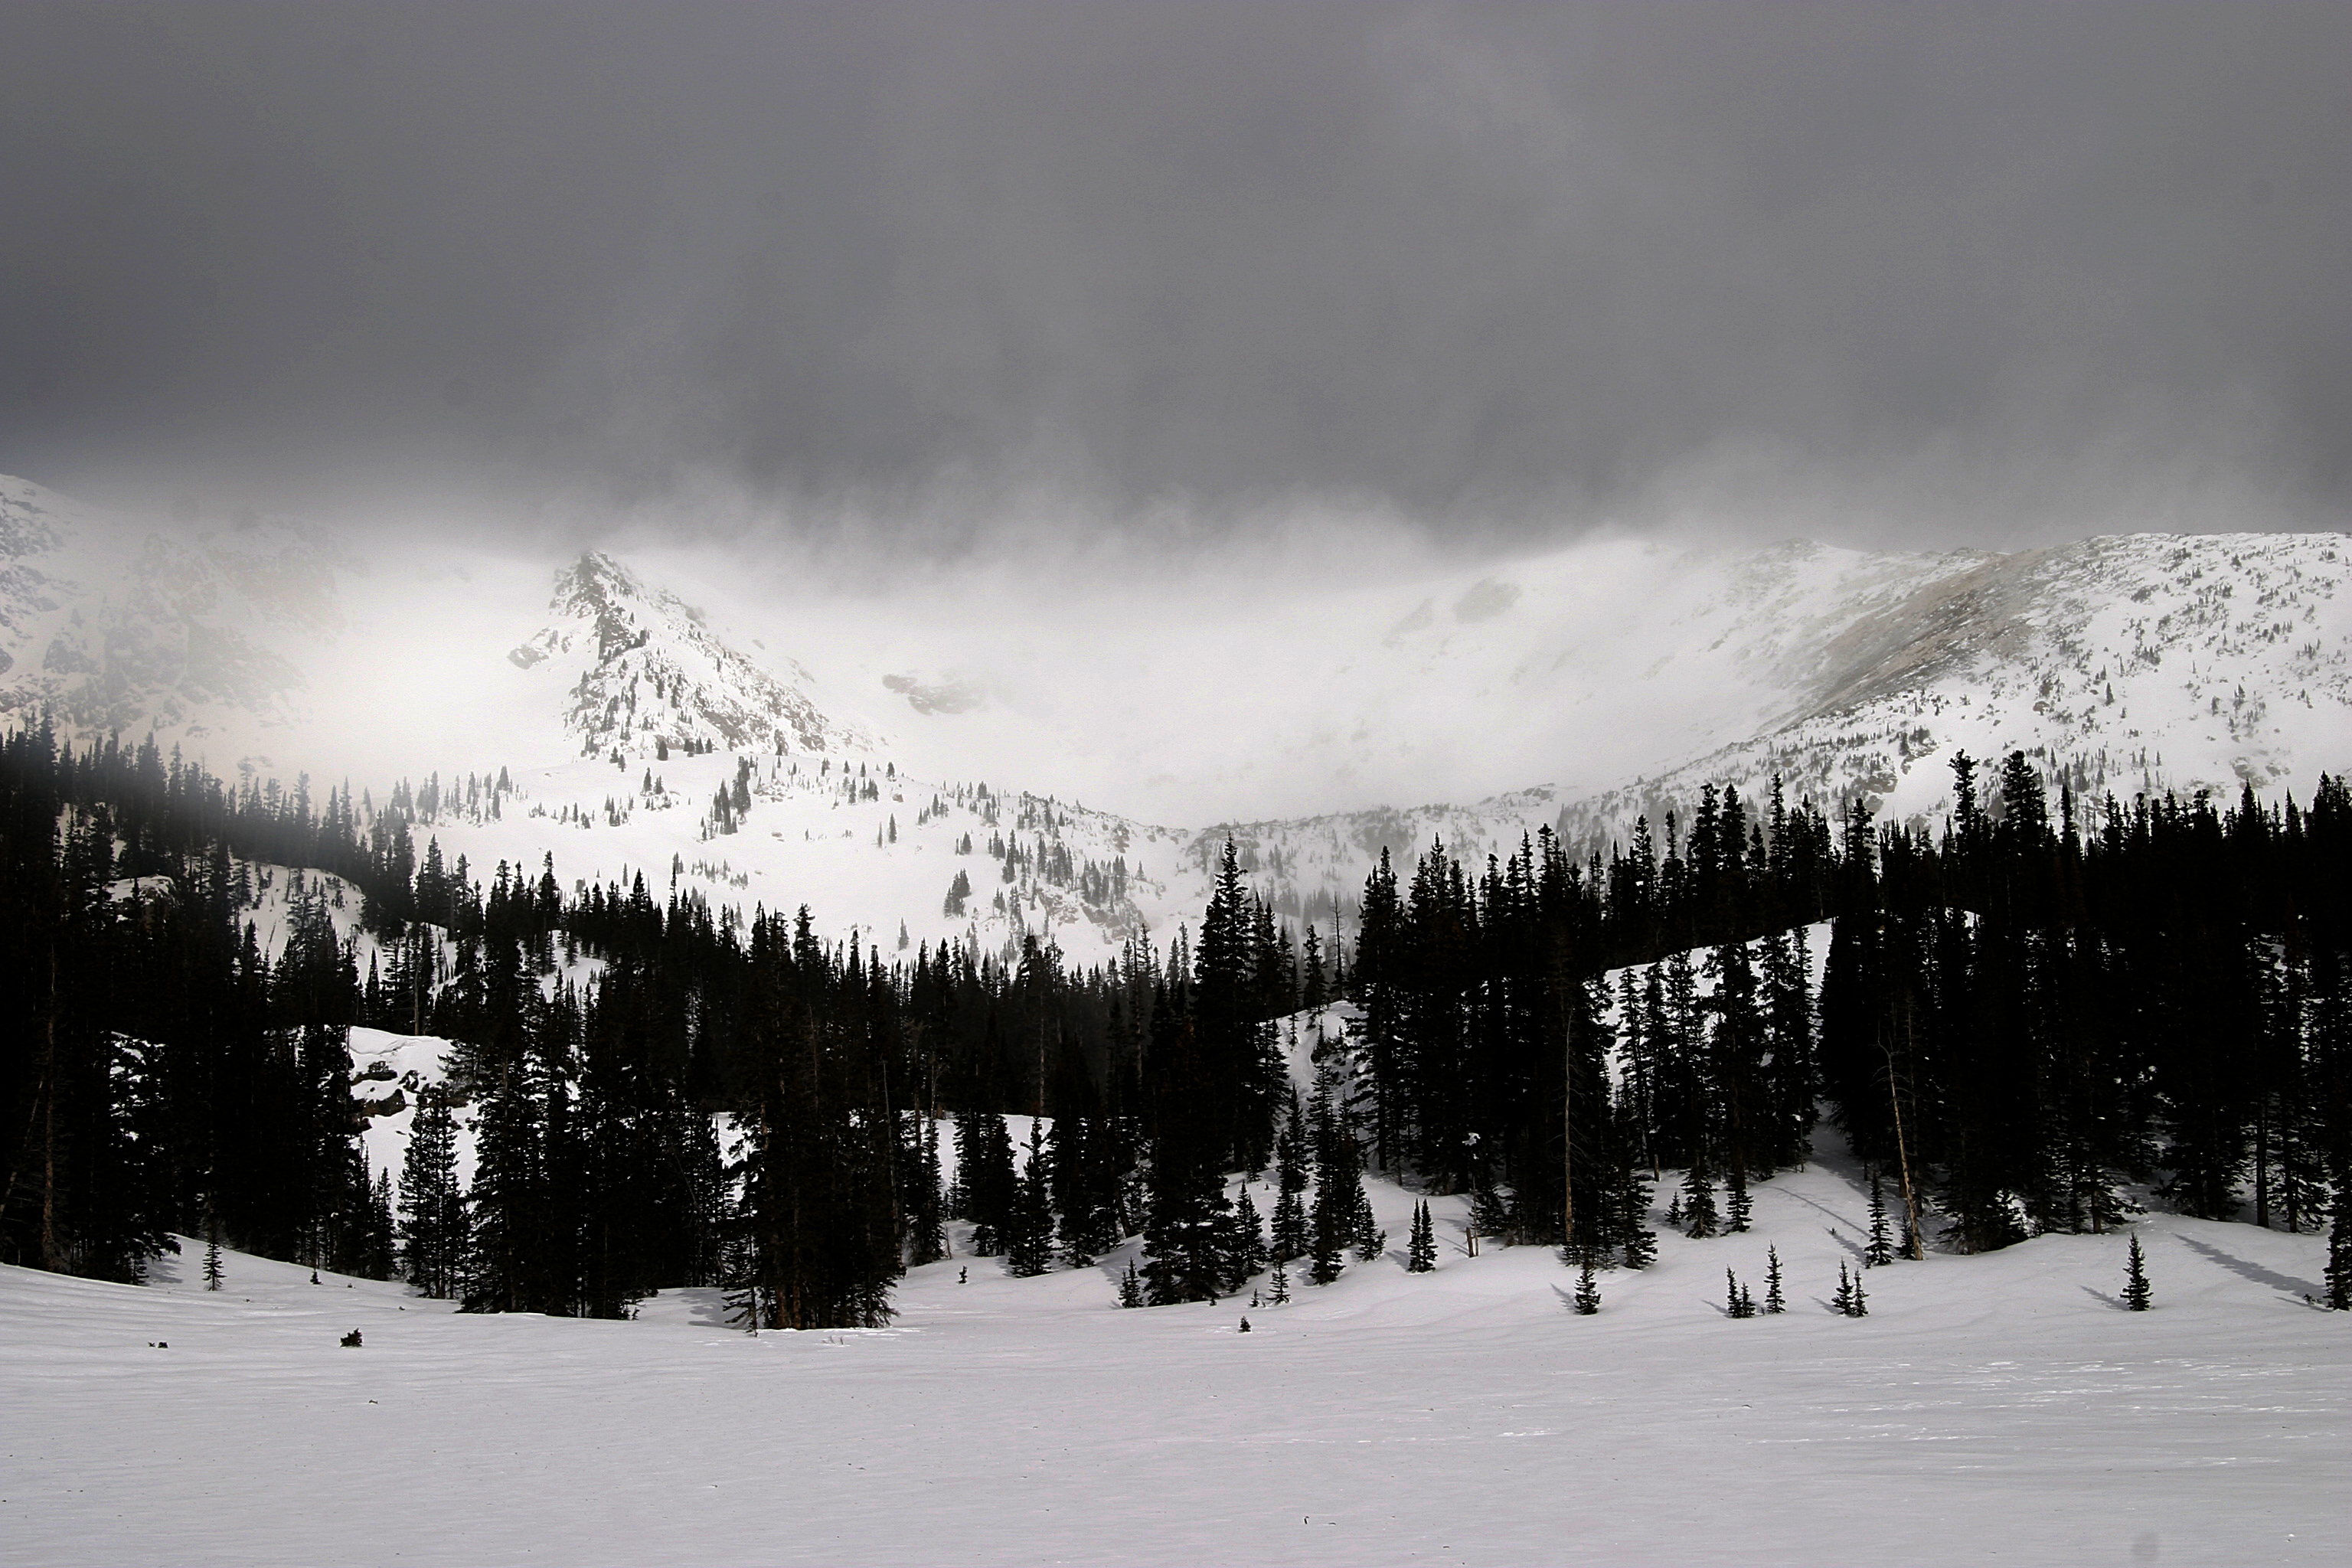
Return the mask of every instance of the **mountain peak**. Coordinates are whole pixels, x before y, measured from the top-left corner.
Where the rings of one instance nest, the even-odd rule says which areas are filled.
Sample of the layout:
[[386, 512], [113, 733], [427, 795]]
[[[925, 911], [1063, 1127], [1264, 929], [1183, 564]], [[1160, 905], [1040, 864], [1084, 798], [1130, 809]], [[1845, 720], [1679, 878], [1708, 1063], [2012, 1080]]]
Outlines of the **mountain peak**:
[[648, 584], [626, 564], [604, 552], [589, 551], [555, 574], [549, 625], [508, 657], [523, 670], [558, 667], [572, 679], [564, 706], [564, 724], [588, 752], [698, 747], [825, 754], [874, 750], [874, 737], [822, 711], [809, 695], [809, 672], [790, 659], [773, 672], [712, 631], [704, 614], [667, 590]]

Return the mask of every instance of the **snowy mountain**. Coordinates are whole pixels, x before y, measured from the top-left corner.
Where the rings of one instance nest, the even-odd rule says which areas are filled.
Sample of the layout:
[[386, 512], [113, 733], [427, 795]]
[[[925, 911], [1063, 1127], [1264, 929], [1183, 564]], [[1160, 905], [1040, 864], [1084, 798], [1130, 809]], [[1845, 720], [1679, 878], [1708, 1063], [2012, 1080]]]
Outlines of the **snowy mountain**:
[[[1459, 805], [1362, 811], [1208, 829], [1202, 847], [1229, 831], [1249, 858], [1312, 903], [1318, 889], [1344, 898], [1369, 856], [1441, 836], [1461, 855], [1508, 852], [1522, 834], [1549, 824], [1578, 847], [1602, 847], [1644, 814], [1661, 828], [1669, 811], [1686, 816], [1703, 784], [1728, 784], [1760, 801], [1778, 774], [1790, 801], [1863, 802], [1883, 819], [1931, 823], [1950, 807], [1950, 758], [2026, 751], [2049, 778], [2092, 798], [2146, 791], [2308, 793], [2319, 772], [2352, 766], [2352, 572], [2343, 535], [2139, 535], [2003, 555], [1862, 557], [1810, 544], [1688, 563], [1684, 604], [1659, 596], [1651, 626], [1601, 654], [1605, 668], [1634, 672], [1633, 650], [1664, 649], [1627, 682], [1663, 712], [1654, 766], [1599, 788], [1549, 784]], [[1677, 662], [1704, 672], [1696, 684], [1723, 688], [1714, 708], [1679, 706], [1664, 684]]]
[[229, 727], [268, 727], [288, 724], [299, 711], [303, 652], [341, 627], [334, 582], [348, 564], [323, 534], [246, 518], [227, 531], [192, 534], [135, 530], [25, 481], [0, 477], [0, 710], [22, 716], [45, 709], [79, 732], [156, 730], [199, 740]]
[[775, 674], [710, 632], [701, 613], [666, 590], [647, 586], [627, 567], [603, 552], [588, 552], [556, 574], [551, 624], [507, 656], [519, 669], [572, 678], [560, 707], [566, 730], [580, 736], [587, 752], [696, 746], [752, 751], [793, 749], [820, 754], [875, 752], [874, 738], [856, 726], [830, 720], [809, 697], [809, 672], [788, 658]]
[[1798, 542], [1754, 552], [1685, 552], [1651, 542], [1600, 539], [1514, 563], [1192, 596], [1128, 583], [1008, 622], [988, 595], [830, 598], [680, 558], [649, 565], [596, 551], [559, 564], [464, 549], [372, 549], [259, 519], [214, 531], [140, 525], [12, 479], [0, 484], [0, 708], [22, 718], [45, 709], [77, 733], [153, 731], [214, 766], [348, 780], [378, 802], [404, 776], [420, 827], [479, 867], [553, 859], [566, 882], [646, 878], [744, 905], [811, 906], [828, 930], [890, 943], [960, 937], [995, 948], [1037, 933], [1084, 961], [1197, 915], [1213, 858], [1228, 834], [1279, 909], [1319, 921], [1351, 902], [1381, 847], [1406, 857], [1436, 835], [1473, 859], [1548, 825], [1583, 848], [1687, 806], [1706, 781], [1760, 796], [1777, 773], [1792, 800], [1861, 798], [1883, 817], [1931, 821], [1948, 806], [1950, 757], [2023, 750], [2081, 793], [2296, 788], [2352, 762], [2352, 605], [2342, 535], [2126, 535], [2023, 552], [1875, 553]]

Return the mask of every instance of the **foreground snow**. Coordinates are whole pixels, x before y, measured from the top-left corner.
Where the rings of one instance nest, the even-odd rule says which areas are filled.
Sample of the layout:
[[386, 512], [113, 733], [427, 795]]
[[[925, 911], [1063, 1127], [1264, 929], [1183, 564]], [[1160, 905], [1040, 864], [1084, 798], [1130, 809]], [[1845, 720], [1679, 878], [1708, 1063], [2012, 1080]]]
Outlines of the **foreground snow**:
[[[2143, 1223], [2159, 1309], [2139, 1316], [2117, 1310], [2124, 1237], [2046, 1237], [1989, 1258], [1937, 1258], [1870, 1271], [1871, 1316], [1849, 1321], [1822, 1304], [1863, 1228], [1864, 1202], [1845, 1175], [1819, 1166], [1757, 1188], [1758, 1233], [1696, 1244], [1667, 1236], [1657, 1268], [1606, 1276], [1600, 1316], [1569, 1313], [1569, 1275], [1541, 1251], [1448, 1248], [1434, 1276], [1406, 1276], [1393, 1255], [1239, 1324], [1246, 1302], [1119, 1312], [1107, 1266], [1024, 1281], [962, 1257], [910, 1276], [890, 1331], [750, 1336], [725, 1328], [715, 1291], [666, 1292], [630, 1324], [457, 1316], [398, 1289], [231, 1255], [224, 1291], [204, 1293], [194, 1243], [143, 1290], [0, 1268], [0, 1561], [14, 1563], [1381, 1562], [2252, 1563], [2340, 1562], [2352, 1521], [2352, 1321], [2306, 1307], [2322, 1267], [2318, 1238], [2161, 1217]], [[1726, 1266], [1761, 1295], [1766, 1242], [1778, 1242], [1790, 1287], [1788, 1316], [1732, 1321], [1720, 1311]], [[1381, 1217], [1401, 1248], [1411, 1196], [1376, 1184]], [[1437, 1201], [1441, 1236], [1459, 1237], [1458, 1206]]]

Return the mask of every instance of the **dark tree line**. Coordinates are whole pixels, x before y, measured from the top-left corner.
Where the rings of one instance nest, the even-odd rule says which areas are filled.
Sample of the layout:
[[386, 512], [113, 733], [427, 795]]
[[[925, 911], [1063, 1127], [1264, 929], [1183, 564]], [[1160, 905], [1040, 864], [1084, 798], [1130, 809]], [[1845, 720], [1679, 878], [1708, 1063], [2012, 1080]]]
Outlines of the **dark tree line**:
[[[1639, 1266], [1650, 1255], [1654, 1183], [1682, 1173], [1668, 1215], [1695, 1234], [1745, 1227], [1748, 1185], [1804, 1159], [1821, 1108], [1900, 1186], [1906, 1216], [1970, 1249], [2117, 1217], [2124, 1182], [2157, 1179], [2189, 1211], [2308, 1228], [2334, 1208], [2346, 1155], [2347, 795], [2326, 779], [2309, 806], [2106, 800], [2089, 820], [2013, 755], [1983, 795], [1963, 758], [1955, 816], [1939, 837], [1893, 827], [1707, 789], [1692, 819], [1578, 861], [1548, 832], [1474, 868], [1433, 845], [1402, 880], [1385, 855], [1369, 880], [1351, 954], [1290, 935], [1225, 853], [1197, 932], [1078, 972], [1031, 939], [1009, 963], [956, 943], [899, 958], [818, 939], [807, 912], [739, 914], [643, 885], [562, 886], [551, 865], [477, 871], [414, 845], [402, 802], [371, 816], [342, 793], [225, 785], [148, 746], [68, 748], [42, 728], [0, 741], [0, 999], [13, 1022], [0, 1088], [6, 1172], [0, 1258], [131, 1279], [174, 1230], [365, 1275], [392, 1272], [478, 1309], [616, 1316], [666, 1285], [726, 1285], [757, 1327], [879, 1323], [899, 1271], [945, 1256], [950, 1218], [1014, 1273], [1086, 1265], [1139, 1236], [1139, 1300], [1211, 1299], [1294, 1262], [1318, 1283], [1384, 1246], [1360, 1186], [1367, 1163], [1431, 1191], [1469, 1192], [1481, 1232]], [[448, 1083], [421, 1090], [397, 1192], [362, 1162], [346, 1030], [354, 1023], [451, 1038]], [[1324, 1042], [1309, 1094], [1294, 1089], [1279, 1020], [1344, 994], [1357, 1007], [1348, 1037]], [[290, 893], [287, 938], [268, 957], [249, 918], [258, 879], [326, 870]], [[373, 955], [338, 936], [329, 900], [356, 887]], [[1834, 921], [1818, 997], [1801, 928]], [[1003, 1122], [1011, 1112], [1039, 1117], [1024, 1158]], [[478, 1153], [470, 1184], [455, 1168], [461, 1126]]]
[[[1293, 1006], [1286, 940], [1230, 868], [1205, 927], [1197, 973], [1182, 942], [1163, 964], [1139, 942], [1109, 968], [1073, 974], [1033, 940], [1012, 965], [954, 945], [899, 962], [814, 937], [808, 915], [716, 913], [697, 896], [656, 902], [642, 882], [562, 890], [550, 864], [532, 875], [502, 863], [486, 880], [412, 844], [400, 802], [364, 825], [342, 792], [315, 812], [305, 790], [232, 789], [148, 746], [71, 748], [42, 727], [0, 740], [0, 1001], [13, 1019], [0, 1093], [8, 1142], [0, 1258], [132, 1280], [176, 1232], [379, 1278], [399, 1268], [421, 1288], [487, 1310], [614, 1315], [661, 1285], [728, 1283], [760, 1325], [817, 1326], [878, 1322], [899, 1268], [942, 1254], [950, 1213], [969, 1217], [1023, 1267], [1099, 1256], [1161, 1214], [1223, 1208], [1220, 1172], [1265, 1158], [1276, 1079], [1268, 1020]], [[448, 1083], [421, 1088], [398, 1190], [364, 1168], [347, 1032], [353, 1023], [451, 1038]], [[1011, 1110], [1052, 1119], [1024, 1181], [966, 1152], [968, 1181], [942, 1190], [939, 1123], [952, 1116], [966, 1143]], [[291, 894], [286, 939], [267, 957], [252, 917], [262, 880], [304, 877], [288, 863], [331, 871]], [[327, 910], [348, 883], [375, 943], [365, 970]], [[460, 1121], [474, 1131], [478, 1163], [469, 1184], [456, 1171]], [[740, 1132], [731, 1168], [713, 1113]]]
[[[1639, 1262], [1647, 1255], [1648, 1185], [1670, 1168], [1684, 1173], [1668, 1215], [1696, 1236], [1745, 1227], [1748, 1184], [1804, 1161], [1820, 1110], [1900, 1189], [1906, 1221], [1963, 1250], [1988, 1250], [2048, 1229], [2102, 1229], [2125, 1213], [2124, 1188], [2149, 1183], [2185, 1213], [2310, 1230], [2338, 1207], [2352, 1145], [2352, 794], [2325, 776], [2309, 805], [2108, 797], [2088, 813], [2063, 789], [2053, 803], [2028, 757], [2011, 752], [1986, 789], [1969, 758], [1954, 759], [1956, 810], [1937, 834], [1873, 823], [1855, 806], [1834, 836], [1820, 813], [1773, 798], [1759, 821], [1732, 791], [1706, 790], [1686, 836], [1670, 820], [1661, 846], [1643, 822], [1629, 844], [1577, 863], [1547, 834], [1475, 871], [1433, 846], [1402, 887], [1385, 856], [1367, 883], [1353, 984], [1362, 1018], [1351, 1044], [1355, 1110], [1377, 1161], [1433, 1190], [1475, 1193], [1481, 1229]], [[1803, 925], [1831, 921], [1824, 980], [1813, 995]]]

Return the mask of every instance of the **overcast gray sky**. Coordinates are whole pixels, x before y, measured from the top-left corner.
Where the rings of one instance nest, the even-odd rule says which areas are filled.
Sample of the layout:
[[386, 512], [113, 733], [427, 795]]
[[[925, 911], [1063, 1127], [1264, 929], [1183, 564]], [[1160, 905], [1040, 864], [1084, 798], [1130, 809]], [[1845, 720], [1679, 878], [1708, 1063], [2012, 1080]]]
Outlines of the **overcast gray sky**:
[[[1904, 492], [2066, 497], [2171, 463], [2234, 476], [2306, 521], [2341, 520], [2352, 472], [2352, 5], [1631, 5], [1544, 6], [1255, 4], [452, 5], [8, 4], [0, 22], [0, 470], [126, 499], [194, 487], [310, 504], [404, 489], [506, 498], [551, 488], [625, 506], [697, 477], [751, 494], [875, 493], [1049, 473], [1120, 510], [1173, 496], [1209, 512], [1303, 491], [1386, 500], [1437, 531], [1606, 514], [1681, 475], [1769, 469], [1794, 486], [1868, 477], [1901, 534]], [[2000, 535], [1998, 516], [1915, 524]]]

